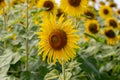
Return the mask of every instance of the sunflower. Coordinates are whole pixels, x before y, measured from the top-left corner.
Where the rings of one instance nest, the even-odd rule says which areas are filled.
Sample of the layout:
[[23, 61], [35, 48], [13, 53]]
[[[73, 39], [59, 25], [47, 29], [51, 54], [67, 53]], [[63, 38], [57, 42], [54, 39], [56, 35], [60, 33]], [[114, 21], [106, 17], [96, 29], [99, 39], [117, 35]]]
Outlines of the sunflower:
[[35, 19], [37, 20], [34, 20], [34, 24], [37, 25], [39, 24], [39, 20]]
[[93, 8], [92, 7], [87, 9], [84, 11], [85, 18], [86, 17], [88, 19], [95, 19], [96, 18], [95, 13]]
[[11, 0], [11, 1], [10, 5], [13, 6], [17, 5], [21, 3], [25, 3], [26, 0]]
[[60, 8], [66, 13], [71, 16], [79, 16], [85, 12], [83, 11], [87, 8], [88, 4], [88, 0], [61, 0]]
[[6, 6], [5, 0], [0, 0], [0, 9]]
[[109, 0], [104, 0], [107, 2], [109, 2]]
[[[98, 21], [96, 20], [89, 20], [85, 22], [86, 32], [86, 33], [91, 35], [95, 37], [96, 35], [99, 31], [100, 30]], [[84, 37], [86, 42], [88, 42], [90, 40], [89, 35], [88, 37], [85, 33]]]
[[6, 5], [6, 4], [5, 0], [0, 0], [0, 14], [1, 16], [3, 14], [3, 10], [2, 10]]
[[90, 40], [89, 36], [88, 36], [85, 34], [83, 34], [83, 39], [84, 37], [85, 42], [89, 42]]
[[112, 29], [114, 28], [105, 28], [104, 32], [104, 36], [105, 35], [107, 39], [105, 40], [107, 40], [107, 44], [113, 45], [116, 44], [119, 39], [119, 36], [117, 36], [114, 30]]
[[96, 3], [96, 0], [90, 0], [94, 3]]
[[47, 9], [43, 11], [41, 13], [42, 16], [48, 16], [50, 13], [55, 14], [57, 13], [57, 5], [54, 0], [39, 0], [37, 6], [37, 8], [42, 8], [43, 7]]
[[39, 55], [43, 53], [42, 58], [43, 56], [43, 62], [47, 57], [47, 62], [49, 63], [54, 62], [55, 64], [57, 59], [61, 64], [63, 60], [67, 62], [69, 60], [71, 59], [69, 58], [74, 58], [76, 54], [74, 50], [74, 48], [79, 48], [79, 46], [77, 46], [77, 41], [79, 40], [79, 36], [76, 34], [74, 33], [78, 31], [76, 30], [75, 30], [73, 25], [72, 24], [71, 20], [66, 20], [66, 22], [63, 16], [63, 15], [59, 18], [57, 22], [56, 21], [56, 16], [54, 16], [51, 14], [50, 13], [50, 18], [48, 19], [49, 18], [44, 18], [43, 21], [43, 25], [42, 23], [40, 30], [42, 31], [37, 33], [38, 34], [40, 39], [41, 39], [38, 45], [39, 49], [39, 53], [38, 53]]
[[109, 5], [109, 7], [114, 8], [118, 7], [117, 6], [117, 4], [113, 2], [110, 2]]
[[120, 10], [119, 8], [116, 12], [116, 15], [119, 16], [120, 16]]
[[113, 16], [112, 9], [108, 6], [101, 6], [99, 10], [99, 14], [103, 19], [107, 19], [108, 17]]
[[17, 35], [15, 34], [13, 34], [9, 37], [13, 40], [16, 40], [17, 39]]
[[105, 2], [101, 1], [99, 1], [99, 4], [102, 6], [106, 5], [105, 4]]
[[0, 15], [4, 13], [2, 12], [4, 11], [0, 10]]
[[114, 27], [112, 28], [120, 29], [119, 24], [117, 20], [118, 19], [113, 18], [115, 17], [109, 17], [111, 18], [107, 18], [107, 26]]
[[86, 32], [89, 34], [97, 34], [98, 33], [100, 29], [99, 24], [97, 20], [89, 20], [85, 22]]

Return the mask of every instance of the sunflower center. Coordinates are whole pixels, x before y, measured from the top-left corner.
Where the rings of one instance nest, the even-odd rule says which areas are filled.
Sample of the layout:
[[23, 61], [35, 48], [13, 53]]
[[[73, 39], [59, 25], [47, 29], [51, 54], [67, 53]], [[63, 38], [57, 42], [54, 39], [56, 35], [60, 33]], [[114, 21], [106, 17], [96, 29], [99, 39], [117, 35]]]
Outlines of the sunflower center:
[[1, 3], [5, 0], [0, 0], [0, 4]]
[[44, 1], [46, 2], [42, 5], [46, 8], [49, 8], [45, 11], [49, 11], [52, 10], [54, 6], [52, 2], [50, 1]]
[[97, 28], [97, 24], [91, 23], [89, 26], [89, 31], [94, 34], [96, 34], [98, 32]]
[[120, 10], [119, 9], [118, 14], [120, 14]]
[[102, 1], [100, 1], [99, 3], [100, 5], [104, 5], [106, 4]]
[[67, 43], [67, 35], [66, 34], [63, 30], [57, 29], [52, 32], [51, 33], [49, 36], [49, 42], [52, 48], [56, 50], [60, 50], [60, 49], [64, 48], [64, 47]]
[[113, 26], [111, 27], [116, 28], [117, 26], [117, 25], [116, 21], [112, 20], [109, 21], [110, 26]]
[[80, 4], [81, 0], [68, 0], [69, 4], [74, 7], [78, 7]]
[[92, 0], [92, 2], [96, 2], [96, 0]]
[[110, 12], [106, 9], [104, 9], [103, 13], [104, 11], [104, 15], [105, 13], [106, 15]]
[[109, 30], [105, 32], [105, 35], [110, 38], [114, 38], [116, 36], [113, 30]]
[[110, 7], [117, 7], [116, 3], [112, 3], [111, 2]]

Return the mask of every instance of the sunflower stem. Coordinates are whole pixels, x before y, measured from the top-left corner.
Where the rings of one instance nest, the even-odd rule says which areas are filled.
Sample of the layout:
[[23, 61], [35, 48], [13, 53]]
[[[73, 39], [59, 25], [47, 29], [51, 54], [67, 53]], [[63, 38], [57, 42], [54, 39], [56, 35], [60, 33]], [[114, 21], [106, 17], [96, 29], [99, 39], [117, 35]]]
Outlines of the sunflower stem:
[[[26, 36], [26, 61], [25, 66], [25, 70], [28, 71], [28, 66], [29, 64], [28, 65], [29, 55], [29, 46], [28, 42], [29, 44], [28, 39]], [[27, 21], [26, 26], [26, 34], [28, 37], [28, 29], [29, 31], [28, 27], [29, 29], [28, 25], [29, 27], [28, 20], [28, 14], [29, 16], [28, 11], [28, 0], [26, 1], [27, 5], [27, 9], [26, 14], [27, 16], [26, 23]]]
[[[7, 22], [7, 16], [5, 10], [5, 8], [3, 8], [3, 12], [4, 22], [3, 30], [5, 31], [6, 30]], [[6, 50], [7, 45], [6, 40], [4, 40], [4, 47]]]
[[62, 64], [62, 70], [63, 76], [63, 80], [65, 80], [65, 63], [63, 59]]
[[75, 17], [75, 28], [78, 29], [77, 21], [77, 17]]

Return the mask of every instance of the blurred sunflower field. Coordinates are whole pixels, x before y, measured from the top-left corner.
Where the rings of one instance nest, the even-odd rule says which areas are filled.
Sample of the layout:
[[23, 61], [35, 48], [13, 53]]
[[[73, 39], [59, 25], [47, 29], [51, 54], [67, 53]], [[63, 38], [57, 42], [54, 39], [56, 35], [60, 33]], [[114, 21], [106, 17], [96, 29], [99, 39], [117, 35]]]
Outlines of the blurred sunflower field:
[[[54, 0], [0, 0], [0, 80], [120, 80], [120, 9], [116, 3], [112, 0], [60, 0], [59, 4]], [[97, 4], [98, 8], [95, 7]]]

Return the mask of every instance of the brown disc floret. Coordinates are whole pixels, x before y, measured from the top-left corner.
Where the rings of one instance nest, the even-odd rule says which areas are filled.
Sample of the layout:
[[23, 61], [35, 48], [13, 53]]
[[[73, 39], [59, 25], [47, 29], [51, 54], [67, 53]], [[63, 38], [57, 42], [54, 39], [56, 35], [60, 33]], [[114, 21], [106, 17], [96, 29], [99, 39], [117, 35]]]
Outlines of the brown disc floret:
[[63, 30], [57, 29], [55, 30], [54, 31], [50, 33], [49, 38], [49, 42], [51, 47], [56, 50], [60, 50], [60, 49], [64, 48], [64, 47], [67, 43], [67, 35], [66, 34]]

